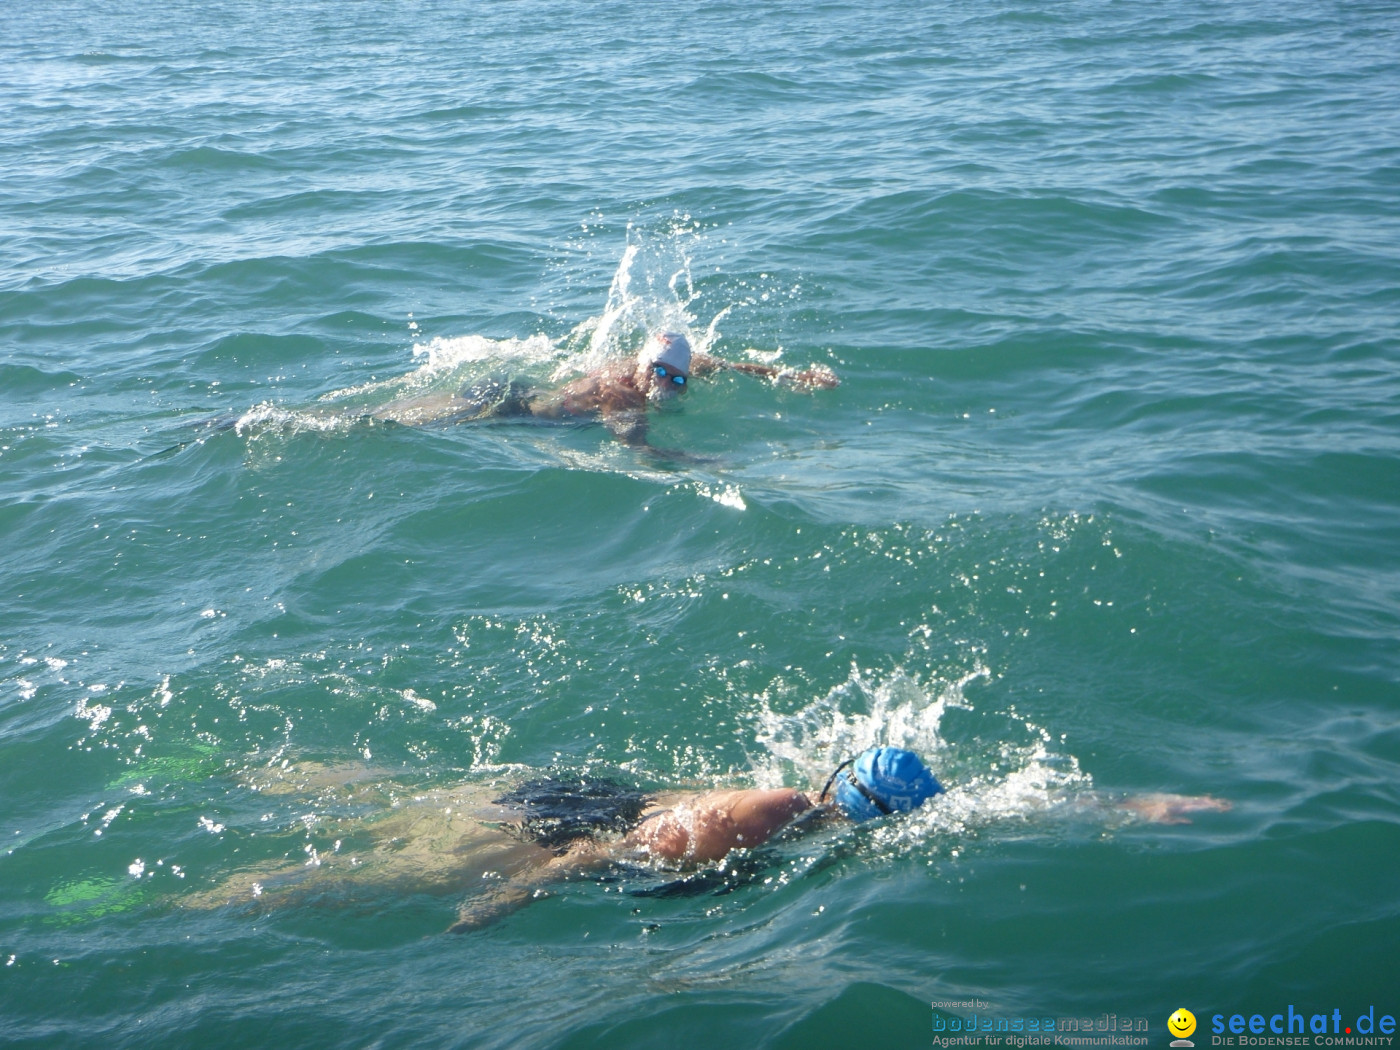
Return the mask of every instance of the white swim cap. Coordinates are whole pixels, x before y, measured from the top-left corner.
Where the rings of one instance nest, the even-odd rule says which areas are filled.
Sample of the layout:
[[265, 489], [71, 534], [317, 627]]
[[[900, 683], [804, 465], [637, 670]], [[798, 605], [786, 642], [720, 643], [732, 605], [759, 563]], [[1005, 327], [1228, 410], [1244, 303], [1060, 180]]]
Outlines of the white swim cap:
[[682, 334], [671, 332], [664, 332], [650, 336], [637, 357], [642, 365], [662, 364], [687, 376], [690, 371], [692, 351], [687, 338]]

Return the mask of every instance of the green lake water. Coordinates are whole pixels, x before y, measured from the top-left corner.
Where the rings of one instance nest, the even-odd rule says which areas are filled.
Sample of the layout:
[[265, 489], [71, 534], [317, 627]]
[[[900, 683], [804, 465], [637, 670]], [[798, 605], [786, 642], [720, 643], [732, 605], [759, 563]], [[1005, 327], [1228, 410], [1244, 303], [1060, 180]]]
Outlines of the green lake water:
[[[0, 14], [0, 954], [0, 1045], [20, 1047], [916, 1047], [973, 1021], [1146, 1019], [1146, 1046], [1166, 1047], [1172, 1010], [1192, 1010], [1202, 1048], [1218, 1015], [1396, 1016], [1400, 908], [1400, 22], [1391, 3], [812, 3], [193, 3], [66, 0]], [[839, 760], [881, 742], [922, 752], [949, 791], [914, 816], [787, 841], [669, 896], [650, 877], [571, 881], [484, 932], [445, 935], [462, 897], [396, 883], [314, 894], [284, 908], [192, 907], [224, 881], [353, 849], [366, 828], [433, 790], [509, 783], [535, 769], [610, 773], [650, 790], [818, 784]], [[510, 423], [416, 429], [362, 419], [398, 397], [445, 394], [492, 375], [553, 383], [632, 349], [663, 325], [725, 358], [833, 368], [841, 387], [808, 393], [721, 373], [651, 420], [659, 458], [617, 443], [602, 426]], [[1175, 826], [1130, 819], [1115, 803], [1151, 791], [1217, 796], [1234, 807]], [[350, 801], [324, 784], [354, 770], [380, 801]]]

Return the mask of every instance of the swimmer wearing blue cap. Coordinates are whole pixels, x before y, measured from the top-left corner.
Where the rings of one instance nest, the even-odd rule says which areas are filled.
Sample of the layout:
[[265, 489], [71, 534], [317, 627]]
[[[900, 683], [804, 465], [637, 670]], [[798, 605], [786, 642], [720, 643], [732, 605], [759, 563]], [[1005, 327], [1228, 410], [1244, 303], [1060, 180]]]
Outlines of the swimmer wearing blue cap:
[[673, 870], [685, 870], [719, 862], [735, 849], [759, 847], [800, 820], [804, 828], [827, 819], [864, 821], [913, 811], [944, 790], [916, 753], [897, 747], [874, 747], [837, 767], [814, 803], [807, 793], [793, 788], [724, 790], [652, 799], [620, 840], [583, 836], [568, 844], [550, 843], [559, 854], [540, 867], [518, 873], [504, 885], [463, 903], [451, 932], [466, 932], [489, 924], [535, 898], [543, 886], [619, 861], [654, 865]]
[[[461, 903], [454, 933], [484, 927], [545, 893], [557, 881], [637, 868], [685, 872], [721, 863], [736, 849], [753, 849], [836, 822], [896, 821], [935, 802], [945, 788], [916, 753], [900, 747], [877, 745], [837, 765], [818, 793], [793, 788], [716, 790], [655, 796], [604, 776], [543, 772], [490, 798], [477, 783], [424, 791], [407, 804], [361, 822], [353, 832], [363, 851], [318, 857], [315, 864], [275, 865], [238, 873], [218, 886], [180, 901], [185, 907], [216, 907], [240, 902], [266, 908], [321, 891], [328, 877], [342, 896], [360, 885], [371, 888], [401, 883], [406, 891], [460, 894], [467, 885], [493, 887]], [[1119, 800], [1088, 793], [1076, 802], [1092, 810], [1123, 810], [1158, 823], [1186, 823], [1186, 813], [1228, 810], [1230, 803], [1210, 797], [1155, 794]], [[342, 771], [313, 765], [280, 771], [279, 777], [322, 795], [337, 783], [358, 800], [365, 769], [354, 767]], [[363, 798], [379, 798], [382, 788], [367, 784]]]
[[[498, 889], [463, 903], [452, 932], [465, 932], [488, 924], [534, 898], [543, 885], [616, 861], [641, 861], [673, 869], [687, 869], [720, 862], [734, 849], [760, 847], [788, 828], [844, 819], [859, 823], [912, 813], [946, 790], [917, 754], [899, 747], [876, 746], [840, 764], [828, 778], [815, 803], [803, 792], [792, 788], [727, 790], [655, 800], [620, 840], [601, 841], [581, 837], [541, 868], [519, 874]], [[1210, 797], [1157, 794], [1124, 800], [1114, 806], [1159, 823], [1186, 823], [1186, 812], [1229, 810], [1230, 803]]]

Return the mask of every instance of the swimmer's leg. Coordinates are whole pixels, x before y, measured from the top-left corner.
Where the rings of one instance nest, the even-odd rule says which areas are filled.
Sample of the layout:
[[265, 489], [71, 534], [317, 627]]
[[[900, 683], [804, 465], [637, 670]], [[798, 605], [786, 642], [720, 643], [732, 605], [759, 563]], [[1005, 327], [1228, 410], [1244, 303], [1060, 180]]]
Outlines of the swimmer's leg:
[[185, 424], [173, 433], [185, 433], [190, 435], [158, 451], [144, 456], [143, 460], [156, 459], [184, 449], [190, 445], [202, 443], [212, 435], [235, 429], [243, 414], [239, 413], [218, 416], [191, 424]]
[[443, 427], [472, 422], [532, 415], [530, 404], [533, 394], [525, 384], [496, 377], [492, 377], [472, 383], [455, 393], [434, 393], [397, 400], [371, 413], [374, 420], [416, 427]]
[[235, 429], [245, 413], [230, 413], [211, 418], [194, 424], [194, 429], [199, 432], [208, 433], [220, 433]]
[[446, 932], [464, 933], [483, 928], [496, 922], [534, 900], [548, 895], [546, 887], [555, 882], [566, 880], [576, 873], [585, 872], [605, 864], [608, 858], [607, 853], [595, 843], [584, 840], [566, 853], [530, 870], [516, 874], [496, 889], [463, 902], [459, 907], [458, 919]]

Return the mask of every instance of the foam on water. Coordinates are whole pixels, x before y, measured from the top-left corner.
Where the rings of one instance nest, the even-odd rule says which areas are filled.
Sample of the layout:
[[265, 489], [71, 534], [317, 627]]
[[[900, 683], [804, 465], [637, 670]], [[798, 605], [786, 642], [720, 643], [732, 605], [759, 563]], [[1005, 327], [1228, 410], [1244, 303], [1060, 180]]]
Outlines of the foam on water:
[[[427, 358], [422, 366], [397, 382], [409, 389], [432, 385], [444, 375], [455, 377], [464, 367], [481, 364], [519, 363], [529, 366], [545, 363], [560, 355], [560, 349], [545, 336], [541, 334], [522, 339], [493, 339], [478, 335], [451, 337], [437, 337], [425, 344], [415, 344], [411, 350], [415, 358]], [[383, 388], [379, 386], [367, 386], [339, 392], [334, 397]]]
[[685, 334], [696, 352], [704, 352], [713, 340], [715, 327], [728, 308], [717, 313], [703, 333], [696, 334], [694, 307], [698, 297], [691, 274], [695, 238], [691, 232], [645, 236], [629, 225], [627, 241], [611, 281], [602, 313], [578, 323], [562, 342], [572, 353], [555, 368], [554, 379], [562, 379], [572, 372], [584, 372], [601, 368], [611, 361], [634, 355], [651, 332], [674, 331]]
[[284, 437], [302, 433], [320, 433], [331, 434], [348, 432], [356, 421], [351, 415], [318, 413], [313, 411], [290, 409], [271, 402], [260, 402], [238, 417], [233, 429], [239, 436], [252, 437]]
[[[899, 667], [881, 675], [853, 666], [847, 681], [792, 713], [777, 713], [762, 696], [753, 717], [759, 750], [754, 755], [755, 781], [764, 787], [792, 783], [820, 785], [839, 763], [873, 746], [894, 746], [909, 749], [923, 757], [945, 788], [945, 793], [912, 815], [882, 824], [881, 843], [897, 840], [912, 848], [933, 834], [961, 833], [999, 821], [1039, 816], [1060, 805], [1088, 798], [1092, 782], [1074, 755], [1058, 751], [1050, 731], [1014, 713], [979, 713], [964, 693], [967, 686], [992, 674], [981, 664], [958, 679], [928, 684]], [[953, 712], [963, 716], [963, 727], [944, 727]]]

